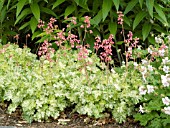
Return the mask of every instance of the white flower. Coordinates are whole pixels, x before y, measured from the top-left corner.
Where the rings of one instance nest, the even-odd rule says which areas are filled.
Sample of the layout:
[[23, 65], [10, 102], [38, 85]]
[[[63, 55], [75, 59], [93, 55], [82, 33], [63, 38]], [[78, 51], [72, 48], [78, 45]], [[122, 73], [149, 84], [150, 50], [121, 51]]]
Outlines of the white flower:
[[163, 71], [166, 73], [170, 72], [169, 71], [169, 66], [164, 65], [163, 67]]
[[167, 74], [166, 76], [162, 75], [161, 76], [161, 80], [164, 87], [169, 87], [169, 82], [168, 81]]
[[142, 74], [146, 74], [147, 70], [145, 66], [141, 66], [141, 72]]
[[159, 37], [155, 37], [155, 42], [158, 43], [163, 43], [163, 40]]
[[140, 86], [139, 89], [139, 94], [141, 95], [145, 95], [147, 91], [144, 86]]
[[148, 53], [152, 54], [153, 52], [149, 47], [148, 49]]
[[142, 60], [142, 64], [147, 64], [148, 63], [147, 60], [142, 59], [141, 62]]
[[160, 56], [164, 56], [165, 51], [166, 50], [162, 49], [158, 51]]
[[170, 60], [168, 60], [168, 57], [164, 57], [166, 58], [162, 59], [163, 64], [165, 64], [169, 62], [170, 62]]
[[162, 99], [163, 104], [168, 105], [170, 104], [170, 99], [167, 97], [163, 98]]
[[166, 107], [165, 106], [163, 111], [166, 113], [164, 114], [170, 115], [170, 106]]
[[168, 37], [167, 35], [168, 42], [170, 42], [170, 34]]
[[114, 69], [112, 67], [111, 72], [115, 74], [116, 73]]
[[139, 110], [140, 113], [144, 113], [145, 112], [143, 107], [140, 105]]
[[135, 62], [133, 63], [136, 68], [138, 66], [137, 62]]
[[149, 71], [153, 71], [153, 69], [152, 65], [148, 65], [148, 69]]
[[148, 94], [153, 92], [154, 91], [154, 87], [150, 85], [148, 85], [147, 84]]

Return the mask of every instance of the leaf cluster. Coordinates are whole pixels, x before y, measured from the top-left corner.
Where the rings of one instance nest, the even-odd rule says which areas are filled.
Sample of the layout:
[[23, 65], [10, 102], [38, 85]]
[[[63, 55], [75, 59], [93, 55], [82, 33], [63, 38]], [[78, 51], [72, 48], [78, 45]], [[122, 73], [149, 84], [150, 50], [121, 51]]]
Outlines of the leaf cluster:
[[[50, 0], [52, 1], [46, 0], [41, 1], [39, 0], [12, 0], [14, 1], [8, 0], [1, 0], [0, 4], [1, 20], [1, 24], [0, 29], [1, 33], [1, 39], [5, 44], [7, 41], [7, 36], [9, 32], [13, 35], [19, 32], [19, 33], [23, 32], [26, 33], [30, 32], [35, 35], [40, 32], [36, 28], [39, 19], [46, 21], [51, 17], [53, 17], [57, 19], [59, 23], [61, 28], [65, 27], [61, 24], [63, 19], [69, 16], [74, 16], [79, 19], [87, 15], [92, 17], [91, 21], [93, 28], [94, 33], [87, 38], [87, 42], [94, 43], [90, 40], [93, 40], [93, 36], [99, 35], [101, 37], [106, 38], [110, 33], [114, 35], [116, 42], [124, 40], [121, 35], [120, 37], [121, 26], [117, 25], [117, 11], [122, 11], [124, 15], [124, 28], [127, 32], [133, 30], [134, 35], [138, 37], [147, 43], [152, 43], [152, 37], [149, 33], [167, 33], [169, 30], [169, 8], [170, 4], [169, 1], [161, 0], [162, 1], [152, 0], [133, 0], [129, 1], [117, 0], [99, 0], [101, 1], [96, 0], [90, 1], [92, 0]], [[77, 28], [78, 35], [81, 36], [82, 32]]]

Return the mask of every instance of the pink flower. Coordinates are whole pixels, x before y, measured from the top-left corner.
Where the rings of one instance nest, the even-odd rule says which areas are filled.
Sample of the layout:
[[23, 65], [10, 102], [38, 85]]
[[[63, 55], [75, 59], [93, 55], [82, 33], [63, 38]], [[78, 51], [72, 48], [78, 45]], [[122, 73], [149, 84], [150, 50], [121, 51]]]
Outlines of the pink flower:
[[123, 23], [123, 18], [124, 16], [122, 12], [120, 11], [117, 12], [118, 16], [118, 20], [117, 18], [118, 22], [118, 24], [122, 25]]
[[84, 46], [80, 45], [75, 48], [81, 49], [80, 50], [78, 54], [78, 60], [86, 59], [88, 57], [89, 53], [88, 49], [85, 47], [89, 47], [88, 46]]
[[94, 48], [95, 48], [97, 52], [99, 48], [102, 48], [104, 51], [100, 53], [100, 56], [101, 60], [106, 61], [104, 62], [108, 62], [111, 61], [111, 57], [110, 57], [112, 54], [112, 45], [114, 44], [113, 39], [113, 35], [111, 34], [108, 39], [104, 39], [101, 43], [101, 41], [99, 36], [95, 38], [96, 40]]
[[87, 28], [91, 27], [90, 26], [90, 21], [91, 17], [85, 16], [84, 19], [85, 17], [84, 23], [86, 23], [87, 24]]
[[90, 34], [92, 34], [94, 32], [91, 30], [89, 30]]

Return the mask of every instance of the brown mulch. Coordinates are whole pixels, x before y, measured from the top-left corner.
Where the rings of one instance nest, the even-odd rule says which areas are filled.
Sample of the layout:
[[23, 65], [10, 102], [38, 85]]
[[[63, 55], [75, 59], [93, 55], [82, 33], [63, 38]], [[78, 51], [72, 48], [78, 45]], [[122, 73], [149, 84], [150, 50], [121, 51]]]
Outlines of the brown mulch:
[[100, 119], [96, 120], [97, 119], [90, 118], [84, 115], [80, 115], [77, 113], [72, 113], [72, 112], [68, 110], [64, 113], [65, 112], [62, 112], [60, 117], [57, 120], [51, 119], [45, 122], [32, 122], [31, 124], [27, 123], [23, 118], [22, 120], [21, 111], [18, 109], [13, 113], [11, 115], [7, 114], [7, 112], [6, 107], [4, 107], [0, 106], [0, 128], [3, 126], [13, 126], [13, 128], [144, 128], [140, 126], [138, 122], [136, 122], [132, 119], [128, 118], [128, 121], [122, 124], [117, 124], [114, 119], [110, 118], [108, 113], [108, 117], [104, 119]]

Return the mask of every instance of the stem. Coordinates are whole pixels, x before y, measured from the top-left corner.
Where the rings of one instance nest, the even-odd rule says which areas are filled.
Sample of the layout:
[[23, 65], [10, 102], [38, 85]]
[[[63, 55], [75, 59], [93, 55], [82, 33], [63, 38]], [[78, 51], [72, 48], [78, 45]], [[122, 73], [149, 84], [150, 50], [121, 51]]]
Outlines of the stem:
[[[72, 0], [73, 4], [75, 8], [75, 15], [76, 19], [78, 16], [78, 12], [76, 2], [75, 4], [74, 0]], [[79, 26], [78, 29], [78, 34], [81, 41], [82, 39], [82, 32]]]
[[117, 54], [118, 56], [119, 62], [121, 67], [122, 63], [122, 62], [119, 51], [118, 52], [118, 47], [119, 46], [115, 45]]

